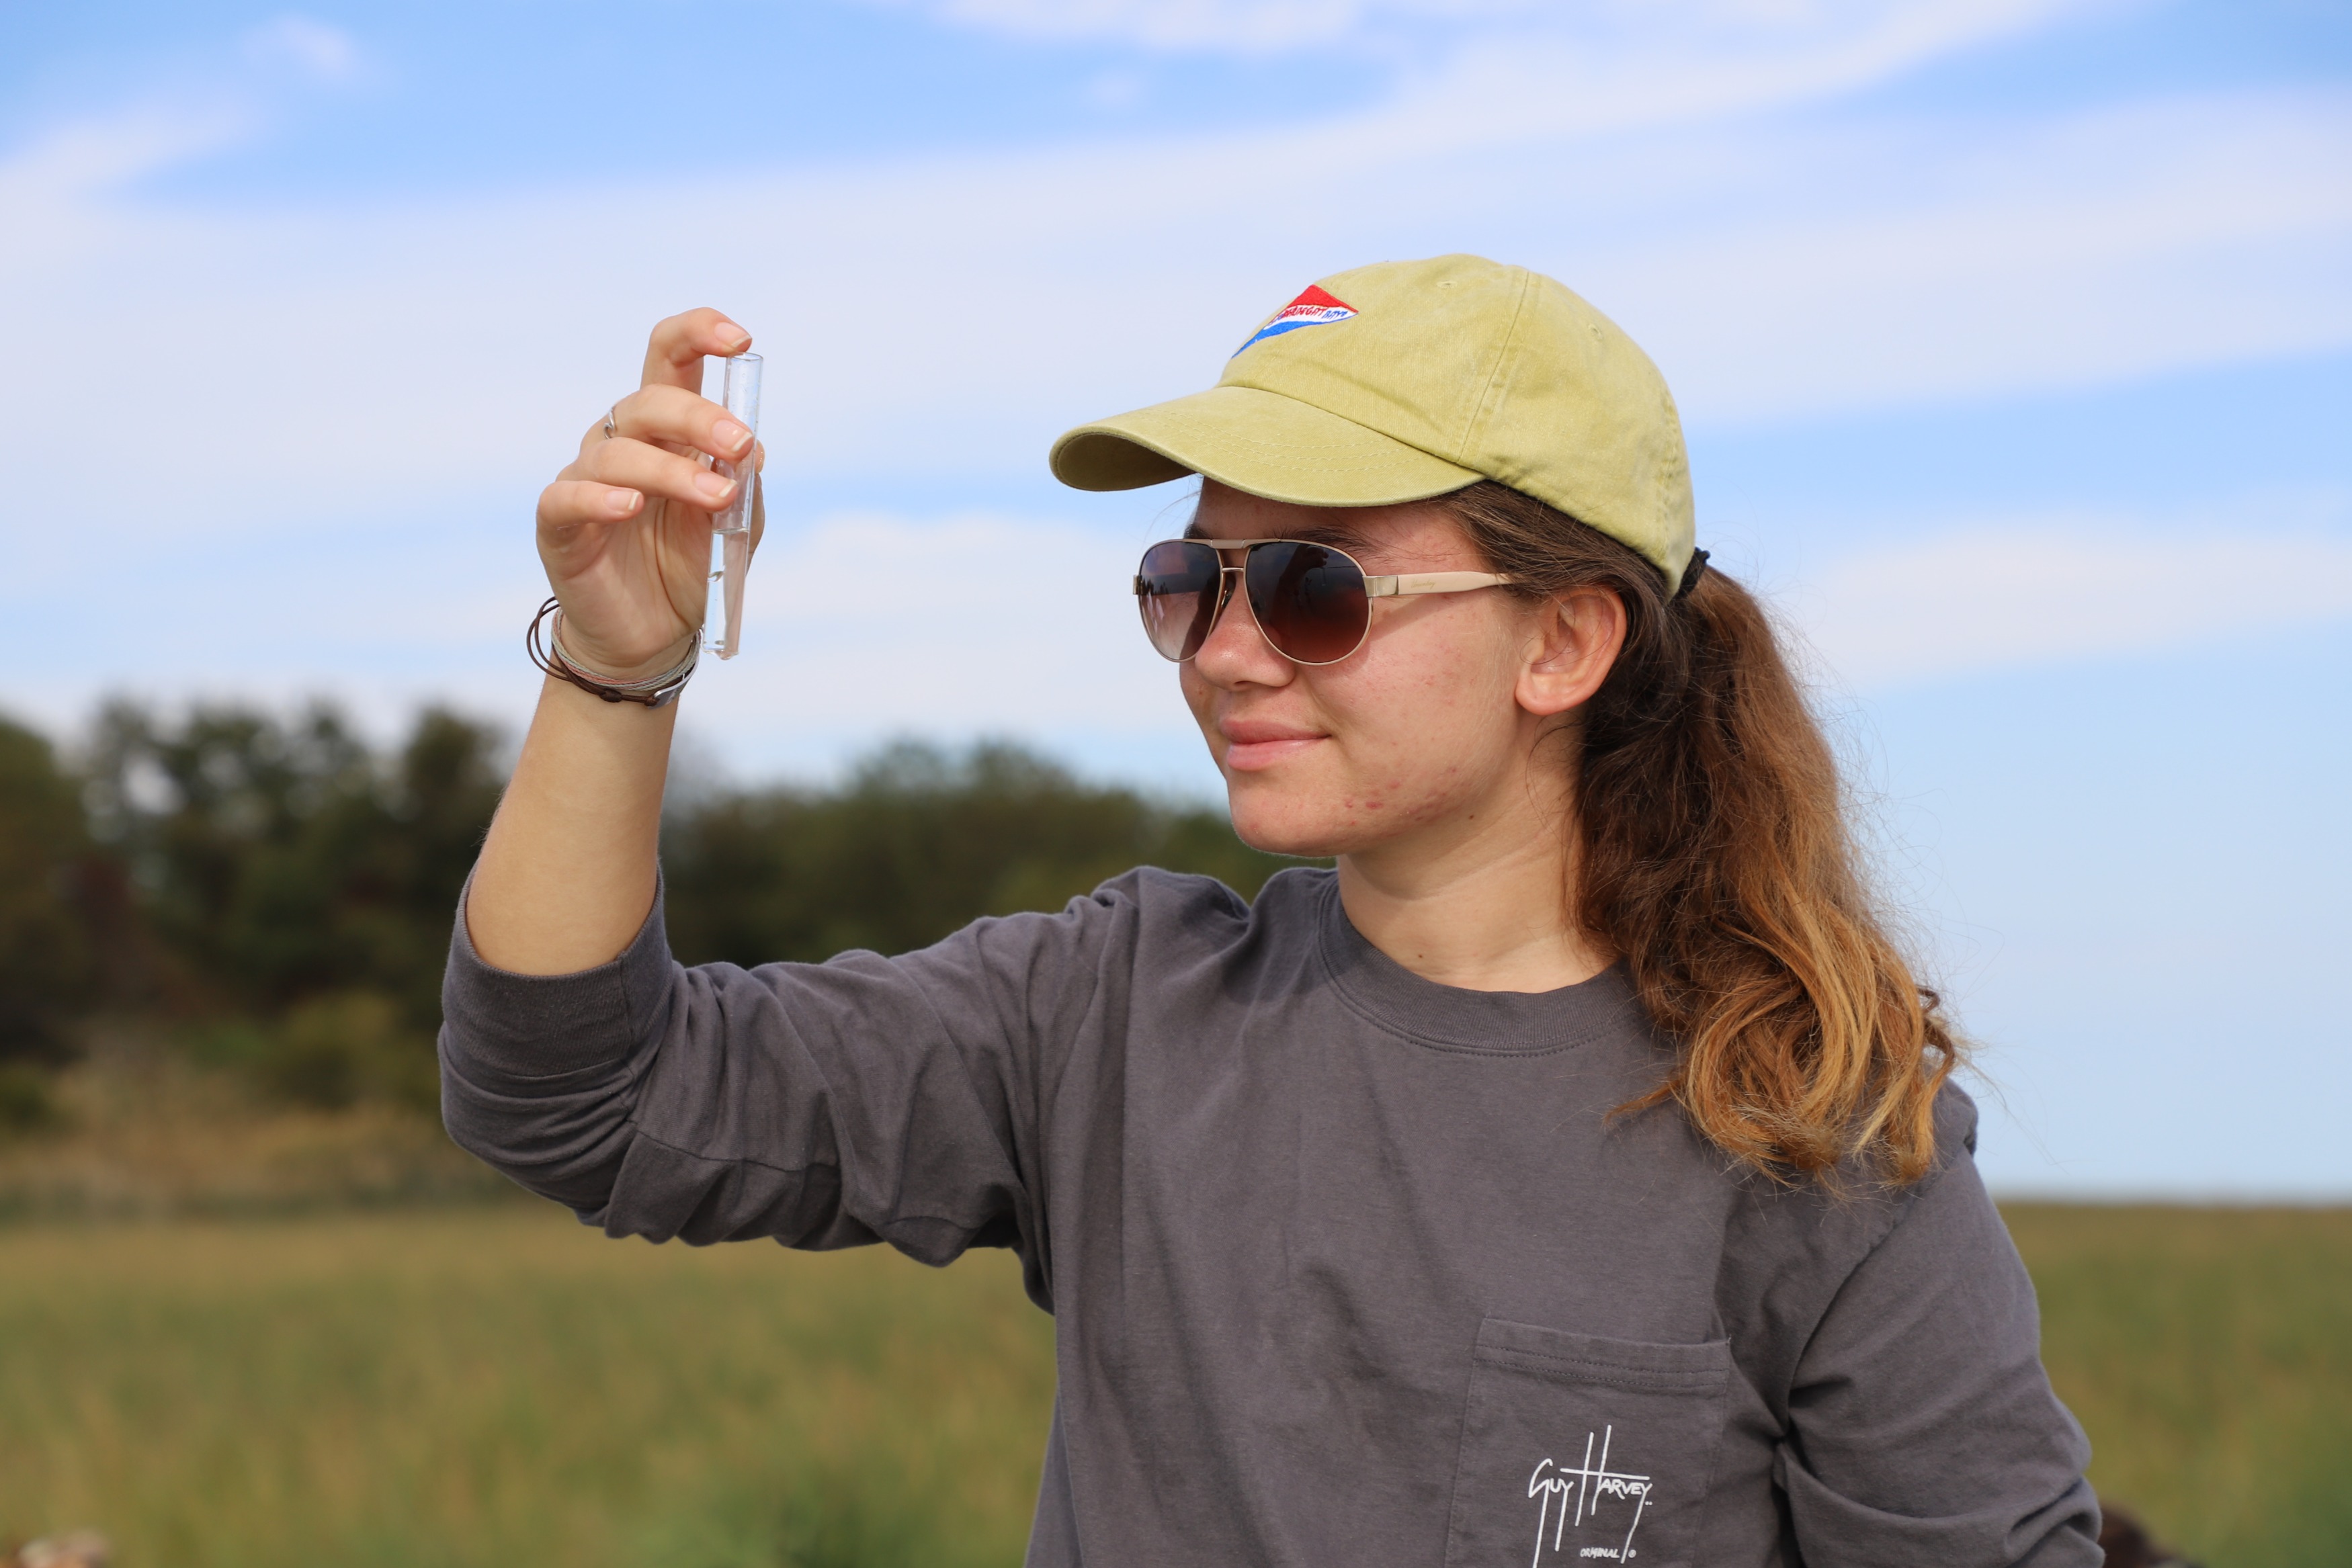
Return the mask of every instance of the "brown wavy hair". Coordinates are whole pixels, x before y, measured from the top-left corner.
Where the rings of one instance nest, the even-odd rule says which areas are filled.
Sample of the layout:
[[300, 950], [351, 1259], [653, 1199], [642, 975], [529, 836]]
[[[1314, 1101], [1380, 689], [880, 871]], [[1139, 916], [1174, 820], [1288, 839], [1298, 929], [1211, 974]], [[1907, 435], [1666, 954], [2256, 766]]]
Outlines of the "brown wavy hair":
[[1518, 580], [1515, 591], [1533, 600], [1581, 585], [1612, 590], [1627, 611], [1627, 640], [1608, 677], [1563, 732], [1576, 805], [1570, 909], [1589, 936], [1622, 956], [1648, 1016], [1677, 1046], [1672, 1075], [1627, 1112], [1675, 1101], [1705, 1136], [1744, 1165], [1783, 1179], [1823, 1172], [1855, 1155], [1891, 1183], [1916, 1181], [1934, 1162], [1933, 1100], [1962, 1053], [1935, 991], [1917, 982], [1875, 904], [1853, 832], [1834, 754], [1757, 600], [1711, 565], [1679, 600], [1669, 597], [1662, 571], [1629, 548], [1527, 495], [1488, 480], [1441, 498], [1495, 570]]

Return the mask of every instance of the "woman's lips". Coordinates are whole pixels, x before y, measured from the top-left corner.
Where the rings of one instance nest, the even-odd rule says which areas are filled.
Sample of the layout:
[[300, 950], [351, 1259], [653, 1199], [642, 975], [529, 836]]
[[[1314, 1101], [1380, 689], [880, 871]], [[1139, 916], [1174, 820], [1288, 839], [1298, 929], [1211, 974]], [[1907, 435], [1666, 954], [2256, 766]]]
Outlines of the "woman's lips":
[[1322, 735], [1268, 725], [1237, 724], [1223, 729], [1228, 743], [1223, 760], [1228, 768], [1239, 771], [1262, 770], [1317, 745], [1328, 738]]

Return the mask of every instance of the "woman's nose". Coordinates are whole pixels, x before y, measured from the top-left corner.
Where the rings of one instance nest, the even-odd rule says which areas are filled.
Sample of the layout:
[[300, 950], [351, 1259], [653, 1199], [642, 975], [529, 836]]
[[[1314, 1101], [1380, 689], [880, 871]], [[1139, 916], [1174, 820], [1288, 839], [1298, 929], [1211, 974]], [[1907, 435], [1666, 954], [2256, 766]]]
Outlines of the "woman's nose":
[[1228, 686], [1243, 684], [1286, 685], [1297, 668], [1272, 648], [1259, 630], [1246, 602], [1244, 589], [1236, 573], [1227, 580], [1234, 582], [1232, 597], [1225, 602], [1209, 635], [1192, 661], [1201, 674], [1216, 685]]

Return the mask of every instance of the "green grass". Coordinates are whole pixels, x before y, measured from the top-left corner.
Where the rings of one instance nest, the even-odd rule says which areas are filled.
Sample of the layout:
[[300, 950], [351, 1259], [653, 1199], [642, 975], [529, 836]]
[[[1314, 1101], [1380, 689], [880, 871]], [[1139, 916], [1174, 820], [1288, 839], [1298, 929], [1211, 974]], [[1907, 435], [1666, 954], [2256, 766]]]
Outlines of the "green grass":
[[1014, 1264], [996, 1253], [938, 1274], [877, 1249], [818, 1258], [759, 1245], [701, 1251], [609, 1242], [551, 1208], [512, 1207], [327, 1218], [27, 1228], [0, 1233], [0, 1536], [91, 1525], [113, 1537], [125, 1568], [431, 1564], [673, 1565], [1018, 1563], [1025, 1536], [1052, 1392], [1050, 1322], [1022, 1297]]
[[[1011, 1259], [989, 1253], [935, 1274], [877, 1249], [813, 1258], [760, 1244], [701, 1251], [610, 1242], [538, 1205], [83, 1225], [37, 1223], [0, 1229], [0, 1538], [89, 1524], [114, 1537], [123, 1568], [449, 1564], [804, 1568], [897, 1562], [1013, 1564], [1021, 1558], [1052, 1391], [1050, 1323], [1023, 1299]], [[2048, 1361], [2099, 1448], [2093, 1479], [2213, 1568], [2339, 1568], [2352, 1561], [2352, 1213], [2017, 1207], [2010, 1218], [2042, 1289]]]
[[2105, 1496], [2135, 1508], [2166, 1542], [2214, 1568], [2340, 1568], [2352, 1563], [2352, 1210], [2115, 1208], [2018, 1205], [2006, 1209], [2014, 1237], [2035, 1278], [2042, 1303], [2044, 1358], [2058, 1391], [2083, 1422], [2095, 1447], [2090, 1477]]

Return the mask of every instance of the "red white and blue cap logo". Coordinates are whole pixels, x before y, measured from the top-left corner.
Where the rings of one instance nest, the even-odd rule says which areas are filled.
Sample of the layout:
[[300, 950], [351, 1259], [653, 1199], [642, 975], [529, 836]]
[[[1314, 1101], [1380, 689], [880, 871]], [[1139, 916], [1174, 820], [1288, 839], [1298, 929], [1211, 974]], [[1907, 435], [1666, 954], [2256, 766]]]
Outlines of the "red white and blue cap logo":
[[1303, 328], [1336, 323], [1355, 317], [1359, 311], [1319, 287], [1311, 284], [1236, 350], [1235, 355], [1263, 340]]

